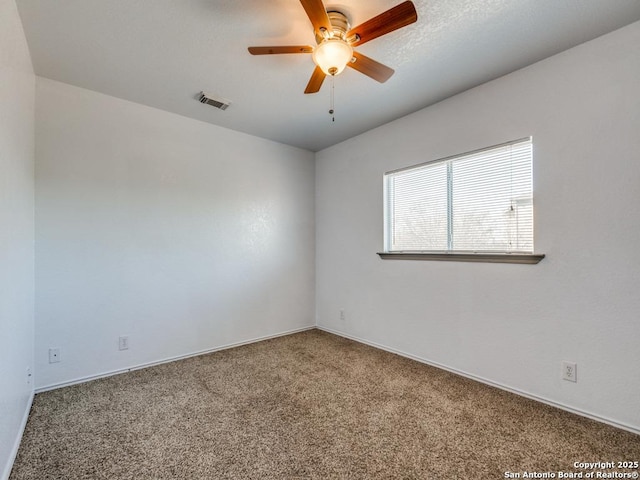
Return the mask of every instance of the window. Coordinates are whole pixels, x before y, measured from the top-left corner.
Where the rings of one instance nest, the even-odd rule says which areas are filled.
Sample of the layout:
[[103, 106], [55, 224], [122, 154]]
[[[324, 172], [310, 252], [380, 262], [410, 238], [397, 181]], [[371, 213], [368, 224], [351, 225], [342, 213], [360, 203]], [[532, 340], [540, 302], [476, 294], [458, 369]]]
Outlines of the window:
[[508, 143], [391, 172], [384, 174], [385, 206], [385, 253], [492, 253], [533, 254], [532, 147], [531, 137]]

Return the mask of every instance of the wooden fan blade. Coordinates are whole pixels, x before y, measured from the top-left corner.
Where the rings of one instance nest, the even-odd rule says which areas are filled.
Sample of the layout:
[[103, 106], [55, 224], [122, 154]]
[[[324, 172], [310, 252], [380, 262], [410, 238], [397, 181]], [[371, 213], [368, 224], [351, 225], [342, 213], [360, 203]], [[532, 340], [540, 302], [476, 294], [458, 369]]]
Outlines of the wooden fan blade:
[[406, 1], [392, 8], [356, 27], [350, 30], [347, 34], [347, 38], [357, 35], [359, 39], [352, 43], [353, 47], [360, 45], [417, 21], [417, 13], [414, 4], [410, 1]]
[[308, 16], [314, 28], [314, 30], [320, 34], [321, 29], [325, 29], [328, 33], [332, 33], [332, 27], [324, 5], [322, 0], [300, 0], [300, 1]]
[[316, 93], [320, 90], [322, 84], [326, 76], [326, 75], [317, 65], [310, 79], [304, 92], [305, 94]]
[[346, 65], [368, 76], [381, 83], [385, 82], [393, 75], [394, 70], [364, 55], [354, 51], [352, 56], [355, 58], [355, 62], [350, 62]]
[[253, 55], [278, 54], [286, 54], [309, 53], [313, 53], [313, 47], [306, 45], [301, 45], [299, 46], [268, 46], [248, 47], [248, 51]]

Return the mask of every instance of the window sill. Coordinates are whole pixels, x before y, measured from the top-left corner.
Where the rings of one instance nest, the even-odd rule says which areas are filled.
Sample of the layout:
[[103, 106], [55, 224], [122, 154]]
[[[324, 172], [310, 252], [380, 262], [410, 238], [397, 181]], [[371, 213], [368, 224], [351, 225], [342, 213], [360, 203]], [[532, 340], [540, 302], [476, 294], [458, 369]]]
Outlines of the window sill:
[[409, 260], [444, 261], [473, 262], [496, 263], [535, 264], [540, 262], [545, 256], [545, 254], [490, 253], [470, 253], [436, 252], [431, 253], [415, 252], [409, 253], [397, 252], [379, 252], [380, 259]]

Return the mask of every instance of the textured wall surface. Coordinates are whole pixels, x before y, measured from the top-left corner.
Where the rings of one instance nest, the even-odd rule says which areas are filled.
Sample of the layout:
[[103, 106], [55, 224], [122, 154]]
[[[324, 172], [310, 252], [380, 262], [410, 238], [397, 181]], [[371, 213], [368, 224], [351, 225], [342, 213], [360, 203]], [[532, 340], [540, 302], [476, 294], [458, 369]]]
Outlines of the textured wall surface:
[[33, 319], [34, 223], [34, 183], [33, 179], [34, 147], [34, 92], [35, 80], [26, 41], [14, 0], [0, 0], [0, 478], [7, 476], [22, 433], [21, 423], [25, 417], [33, 390], [33, 378], [28, 383], [27, 368], [33, 369], [33, 349], [34, 323]]
[[[629, 26], [491, 82], [316, 154], [317, 210], [317, 321], [320, 326], [371, 342], [635, 429], [640, 431], [640, 379], [638, 375], [640, 326], [640, 248], [640, 161], [640, 99], [637, 88], [640, 83], [640, 22]], [[534, 144], [535, 251], [548, 255], [539, 265], [528, 265], [382, 260], [375, 254], [383, 248], [383, 172], [532, 135]], [[578, 383], [563, 381], [560, 376], [562, 360], [578, 362]]]
[[[189, 354], [314, 325], [314, 158], [312, 153], [54, 81], [38, 78], [36, 92], [36, 363], [40, 388], [121, 369]], [[61, 363], [48, 364], [47, 349], [59, 347]], [[118, 350], [118, 337], [129, 336], [130, 349]]]

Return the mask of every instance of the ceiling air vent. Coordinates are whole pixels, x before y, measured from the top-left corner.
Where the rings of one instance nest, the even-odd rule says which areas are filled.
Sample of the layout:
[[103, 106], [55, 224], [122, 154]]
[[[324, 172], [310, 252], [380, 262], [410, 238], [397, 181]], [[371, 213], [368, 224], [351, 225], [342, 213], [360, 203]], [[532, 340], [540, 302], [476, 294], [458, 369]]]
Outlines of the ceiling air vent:
[[222, 110], [226, 110], [229, 106], [231, 102], [225, 99], [219, 98], [215, 98], [211, 95], [202, 91], [198, 98], [201, 103], [210, 105], [217, 108]]

